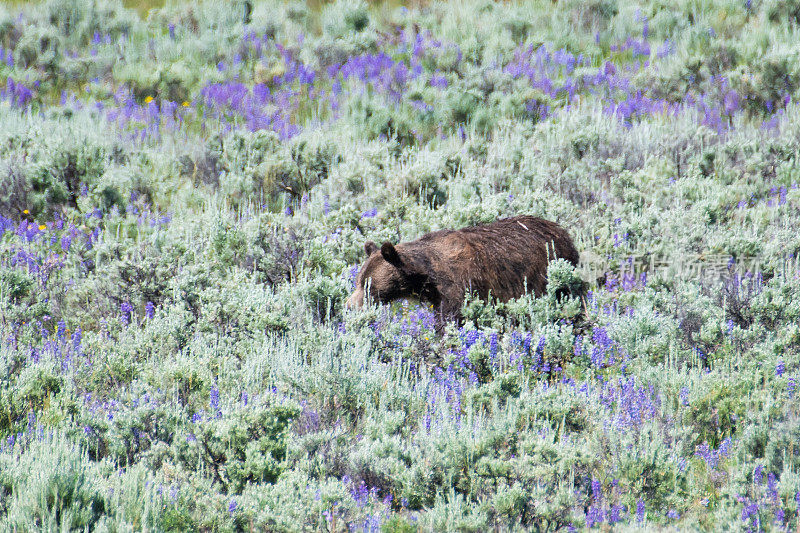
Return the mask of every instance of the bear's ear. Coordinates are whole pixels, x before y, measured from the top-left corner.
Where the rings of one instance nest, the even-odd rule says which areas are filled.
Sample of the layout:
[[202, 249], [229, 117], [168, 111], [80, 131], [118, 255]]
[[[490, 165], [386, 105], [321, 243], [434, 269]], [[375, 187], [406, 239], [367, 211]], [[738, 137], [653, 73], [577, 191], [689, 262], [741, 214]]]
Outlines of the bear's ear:
[[365, 242], [364, 247], [365, 252], [368, 257], [370, 256], [378, 250], [376, 243], [370, 240], [370, 241]]
[[382, 244], [381, 249], [381, 254], [384, 259], [389, 263], [396, 267], [400, 267], [402, 263], [401, 259], [396, 249], [391, 242], [387, 241]]

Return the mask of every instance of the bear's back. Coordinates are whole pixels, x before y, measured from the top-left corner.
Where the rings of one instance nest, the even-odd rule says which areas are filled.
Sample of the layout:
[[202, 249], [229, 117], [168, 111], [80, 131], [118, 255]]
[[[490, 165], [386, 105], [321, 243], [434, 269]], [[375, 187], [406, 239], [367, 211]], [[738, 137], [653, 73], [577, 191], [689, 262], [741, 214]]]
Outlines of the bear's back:
[[547, 253], [555, 251], [555, 256], [567, 260], [574, 265], [578, 264], [579, 254], [566, 230], [555, 222], [528, 215], [520, 215], [486, 224], [465, 228], [457, 231], [470, 243], [482, 244], [492, 253], [503, 255], [512, 250], [518, 250], [522, 253], [527, 253], [532, 246], [537, 251], [543, 250]]
[[455, 230], [443, 230], [430, 233], [405, 245], [405, 249], [416, 257], [424, 257], [425, 266], [443, 285], [444, 291], [462, 295], [465, 287], [475, 290], [485, 299], [489, 293], [502, 301], [519, 296], [527, 289], [540, 296], [545, 290], [548, 261], [555, 258], [563, 258], [577, 265], [579, 255], [566, 231], [556, 223], [533, 216], [522, 215], [486, 224]]

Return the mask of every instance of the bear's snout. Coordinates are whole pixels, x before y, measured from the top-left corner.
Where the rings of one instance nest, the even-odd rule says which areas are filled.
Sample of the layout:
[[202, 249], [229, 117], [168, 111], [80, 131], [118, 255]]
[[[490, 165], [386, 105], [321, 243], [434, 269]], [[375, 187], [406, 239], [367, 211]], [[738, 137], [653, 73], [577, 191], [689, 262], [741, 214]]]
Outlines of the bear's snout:
[[359, 289], [352, 293], [345, 303], [345, 307], [348, 309], [360, 309], [363, 305], [363, 290]]

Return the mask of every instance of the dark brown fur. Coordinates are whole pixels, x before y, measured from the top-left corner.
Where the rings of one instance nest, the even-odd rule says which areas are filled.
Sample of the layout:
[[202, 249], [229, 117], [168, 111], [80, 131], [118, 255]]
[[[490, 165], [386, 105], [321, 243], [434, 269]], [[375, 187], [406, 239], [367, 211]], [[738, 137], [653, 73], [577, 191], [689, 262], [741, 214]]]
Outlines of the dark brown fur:
[[369, 279], [372, 298], [378, 301], [387, 302], [404, 297], [415, 296], [434, 305], [437, 317], [437, 329], [441, 330], [446, 320], [459, 319], [466, 289], [474, 291], [485, 301], [490, 296], [502, 302], [521, 296], [526, 289], [539, 297], [545, 292], [548, 260], [564, 258], [574, 265], [578, 263], [579, 255], [568, 233], [556, 223], [532, 216], [517, 216], [488, 224], [456, 230], [443, 230], [428, 234], [414, 241], [393, 245], [387, 241], [379, 248], [371, 241], [364, 244], [368, 259], [360, 270], [356, 282], [356, 290], [347, 301], [348, 307], [361, 307]]

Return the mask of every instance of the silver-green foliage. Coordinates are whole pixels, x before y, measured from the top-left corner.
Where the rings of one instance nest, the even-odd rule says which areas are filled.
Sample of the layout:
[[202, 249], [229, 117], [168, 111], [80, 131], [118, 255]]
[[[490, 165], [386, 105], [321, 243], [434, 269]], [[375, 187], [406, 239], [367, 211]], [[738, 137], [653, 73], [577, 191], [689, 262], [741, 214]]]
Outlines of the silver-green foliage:
[[[142, 19], [115, 2], [51, 1], [24, 8], [22, 23], [5, 7], [0, 12], [0, 80], [40, 85], [24, 106], [4, 91], [0, 104], [0, 528], [23, 530], [370, 530], [407, 531], [562, 530], [585, 527], [785, 530], [797, 528], [800, 349], [800, 176], [796, 6], [791, 2], [634, 3], [621, 1], [501, 4], [480, 1], [436, 3], [414, 9], [343, 0], [320, 8], [297, 2], [172, 3]], [[437, 335], [429, 307], [415, 302], [344, 310], [366, 240], [408, 241], [434, 230], [473, 225], [524, 212], [556, 220], [569, 230], [584, 258], [578, 270], [561, 261], [550, 263], [548, 292], [499, 303], [466, 297], [462, 322]], [[393, 60], [384, 77], [326, 80], [314, 89], [297, 81], [283, 110], [270, 100], [266, 111], [289, 116], [292, 134], [274, 125], [249, 132], [247, 114], [202, 97], [211, 86], [283, 89], [280, 79], [300, 62], [322, 78], [329, 68], [384, 53]], [[622, 116], [607, 111], [617, 93], [588, 90], [589, 78], [613, 67], [646, 96], [681, 105], [699, 94], [724, 110], [713, 124], [700, 105]], [[505, 68], [527, 50], [579, 55], [577, 97], [549, 93]], [[629, 37], [648, 40], [650, 55], [611, 50]], [[425, 76], [401, 81], [399, 60], [409, 68], [415, 56]], [[134, 112], [122, 123], [124, 107], [160, 116], [156, 123]], [[336, 110], [330, 104], [335, 80], [343, 85]], [[564, 71], [551, 62], [553, 83], [564, 81]]]

